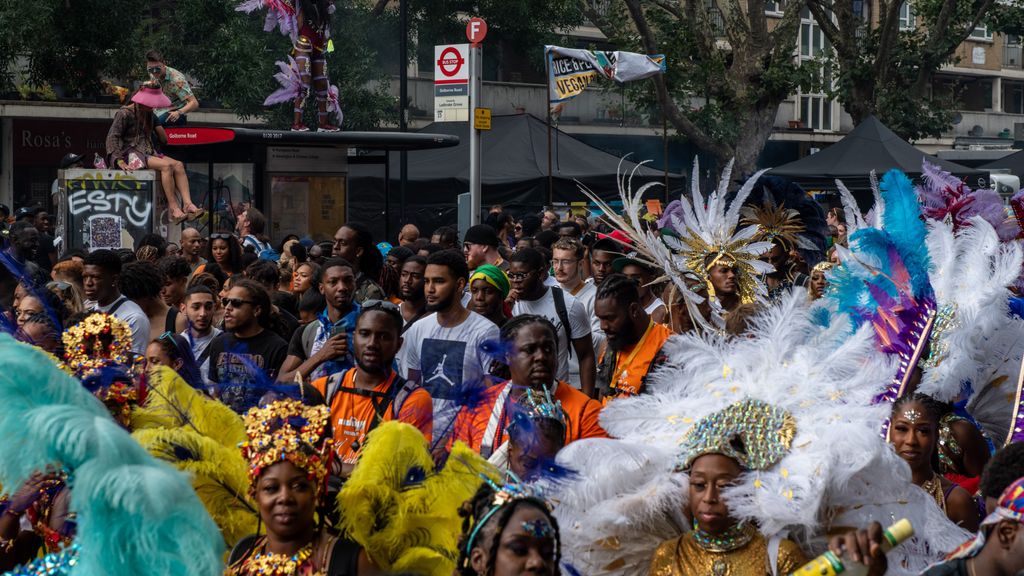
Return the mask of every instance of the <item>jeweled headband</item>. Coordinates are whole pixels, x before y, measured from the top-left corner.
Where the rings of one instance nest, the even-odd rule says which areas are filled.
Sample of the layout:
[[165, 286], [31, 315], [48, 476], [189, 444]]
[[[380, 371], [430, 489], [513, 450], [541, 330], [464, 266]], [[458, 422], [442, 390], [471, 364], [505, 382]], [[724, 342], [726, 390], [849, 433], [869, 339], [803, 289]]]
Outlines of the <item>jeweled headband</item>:
[[796, 432], [796, 422], [788, 411], [755, 399], [745, 399], [707, 416], [695, 424], [687, 433], [682, 442], [684, 448], [676, 469], [687, 470], [698, 457], [707, 454], [720, 454], [736, 460], [745, 470], [765, 470], [778, 463], [789, 451]]
[[[130, 326], [125, 322], [111, 315], [100, 313], [93, 313], [81, 322], [67, 329], [61, 337], [65, 348], [65, 362], [68, 368], [80, 377], [93, 370], [114, 364], [129, 367], [132, 363], [131, 349], [132, 345], [132, 336]], [[110, 339], [109, 343], [103, 342], [106, 338]]]
[[279, 462], [288, 461], [308, 474], [316, 483], [318, 490], [323, 487], [328, 471], [328, 459], [333, 441], [324, 435], [330, 414], [327, 406], [308, 406], [297, 400], [286, 399], [275, 401], [264, 407], [253, 408], [246, 414], [244, 419], [248, 440], [241, 445], [243, 457], [249, 462], [250, 494], [254, 494], [259, 477], [265, 469]]

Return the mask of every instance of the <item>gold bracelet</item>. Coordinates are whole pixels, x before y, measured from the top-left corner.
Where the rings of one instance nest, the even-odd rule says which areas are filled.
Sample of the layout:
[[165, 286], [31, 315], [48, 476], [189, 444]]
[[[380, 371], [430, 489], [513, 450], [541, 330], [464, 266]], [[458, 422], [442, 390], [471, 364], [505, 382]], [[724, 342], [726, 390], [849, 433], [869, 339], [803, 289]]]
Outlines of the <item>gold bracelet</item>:
[[13, 551], [16, 540], [16, 538], [11, 539], [0, 537], [0, 553], [8, 554]]

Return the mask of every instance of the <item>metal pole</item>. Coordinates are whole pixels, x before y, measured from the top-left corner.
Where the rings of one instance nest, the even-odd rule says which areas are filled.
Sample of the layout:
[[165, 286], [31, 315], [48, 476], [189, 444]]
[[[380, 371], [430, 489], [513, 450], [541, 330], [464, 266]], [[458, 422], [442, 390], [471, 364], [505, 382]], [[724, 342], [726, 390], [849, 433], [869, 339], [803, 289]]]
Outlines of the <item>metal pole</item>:
[[552, 53], [546, 53], [546, 81], [547, 89], [545, 97], [547, 133], [548, 161], [548, 206], [553, 206], [553, 182], [552, 127], [551, 100], [550, 102], [551, 88]]
[[[400, 132], [408, 132], [408, 51], [408, 0], [399, 0], [400, 24], [400, 41], [399, 45], [400, 55], [400, 112], [399, 124]], [[404, 225], [405, 221], [406, 191], [408, 164], [407, 151], [403, 149], [400, 153], [400, 183], [399, 190], [400, 194], [399, 223]], [[389, 224], [391, 216], [389, 212], [386, 216]]]
[[469, 64], [470, 68], [469, 89], [470, 114], [469, 121], [470, 155], [470, 203], [471, 211], [470, 220], [472, 226], [480, 223], [481, 203], [481, 174], [480, 133], [475, 127], [475, 114], [480, 105], [481, 73], [482, 50], [478, 43], [470, 46], [469, 55]]
[[668, 131], [667, 115], [663, 109], [662, 113], [663, 127], [663, 145], [664, 179], [665, 194], [664, 195], [667, 202], [669, 187], [669, 158], [667, 129]]

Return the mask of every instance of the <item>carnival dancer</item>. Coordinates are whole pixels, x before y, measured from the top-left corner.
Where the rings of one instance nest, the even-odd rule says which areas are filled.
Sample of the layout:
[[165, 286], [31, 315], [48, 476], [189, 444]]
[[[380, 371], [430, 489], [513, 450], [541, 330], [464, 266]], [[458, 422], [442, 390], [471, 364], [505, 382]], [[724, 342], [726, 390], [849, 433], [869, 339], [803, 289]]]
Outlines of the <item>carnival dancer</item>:
[[250, 494], [257, 503], [261, 523], [265, 526], [266, 535], [255, 535], [244, 539], [236, 545], [229, 558], [227, 576], [295, 575], [312, 576], [352, 576], [376, 573], [364, 552], [353, 542], [339, 539], [316, 520], [315, 513], [325, 493], [332, 442], [328, 433], [329, 410], [323, 406], [308, 407], [296, 400], [284, 399], [251, 410], [244, 416], [248, 441], [242, 445], [243, 455], [250, 463]]
[[834, 266], [831, 262], [823, 261], [814, 265], [811, 271], [810, 277], [807, 283], [808, 297], [811, 301], [819, 299], [823, 296], [829, 284], [827, 276], [828, 272], [831, 271]]
[[795, 541], [779, 538], [770, 543], [776, 552], [774, 560], [770, 555], [769, 542], [759, 531], [755, 523], [735, 519], [731, 516], [724, 494], [727, 488], [735, 484], [740, 475], [770, 468], [788, 451], [790, 441], [796, 432], [794, 419], [790, 413], [759, 401], [747, 399], [698, 421], [686, 437], [685, 452], [678, 466], [689, 476], [687, 516], [693, 519], [693, 530], [675, 539], [663, 542], [655, 552], [650, 569], [651, 576], [681, 576], [711, 574], [761, 576], [768, 567], [773, 574], [788, 574], [806, 562], [806, 557]]
[[[762, 177], [761, 182], [764, 186], [762, 203], [750, 203], [741, 209], [742, 225], [758, 225], [756, 240], [770, 242], [773, 246], [761, 257], [775, 268], [773, 272], [765, 274], [764, 279], [768, 292], [768, 300], [776, 300], [785, 290], [808, 285], [809, 276], [796, 270], [789, 255], [798, 250], [819, 260], [823, 256], [824, 236], [808, 231], [801, 212], [784, 204], [777, 204], [770, 189], [785, 188], [776, 178]], [[816, 223], [824, 226], [824, 219], [818, 206], [797, 188], [791, 196], [800, 204], [811, 204], [811, 209], [804, 208], [804, 214], [812, 219], [812, 228]]]
[[[876, 400], [890, 402], [919, 391], [940, 402], [959, 406], [954, 417], [949, 407], [939, 413], [939, 453], [942, 470], [973, 486], [990, 450], [986, 443], [1001, 445], [1010, 438], [1014, 415], [1019, 413], [1020, 399], [1005, 383], [1019, 384], [1021, 358], [1024, 353], [1023, 322], [1008, 313], [1009, 286], [1016, 281], [1024, 258], [1017, 242], [1000, 243], [1000, 232], [983, 214], [989, 213], [983, 194], [948, 212], [936, 212], [930, 193], [921, 193], [926, 200], [924, 207], [918, 206], [918, 193], [904, 174], [890, 170], [877, 185], [873, 222], [861, 217], [850, 192], [840, 187], [850, 228], [850, 250], [841, 249], [843, 264], [832, 271], [828, 298], [842, 311], [849, 311], [856, 321], [873, 324], [882, 350], [897, 357], [901, 365], [886, 391]], [[952, 177], [925, 166], [930, 179], [947, 183]], [[921, 220], [921, 214], [942, 215], [943, 220]], [[966, 206], [979, 213], [969, 216], [963, 213]]]
[[[183, 163], [159, 152], [153, 144], [156, 139], [166, 143], [166, 135], [154, 115], [154, 109], [170, 107], [171, 103], [158, 84], [146, 83], [132, 96], [131, 103], [118, 109], [106, 138], [107, 163], [112, 169], [131, 170], [147, 168], [159, 172], [163, 191], [167, 199], [171, 222], [175, 224], [201, 217], [205, 212], [194, 204], [191, 198], [188, 178]], [[180, 206], [176, 193], [182, 197]]]
[[462, 505], [460, 513], [464, 518], [462, 535], [459, 540], [459, 556], [457, 576], [480, 576], [530, 573], [538, 575], [551, 576], [560, 574], [561, 548], [558, 524], [551, 512], [551, 506], [536, 490], [513, 479], [502, 486], [492, 482], [485, 483], [473, 497]]
[[602, 405], [556, 377], [557, 339], [555, 326], [544, 317], [533, 315], [519, 315], [501, 327], [501, 341], [508, 347], [506, 359], [511, 375], [510, 380], [491, 385], [483, 393], [479, 404], [462, 407], [455, 419], [454, 440], [463, 442], [488, 459], [508, 438], [507, 428], [513, 417], [515, 404], [520, 403], [527, 394], [548, 394], [560, 403], [566, 417], [564, 443], [568, 444], [583, 438], [607, 436], [597, 421]]
[[[829, 530], [907, 517], [918, 530], [918, 543], [893, 551], [892, 574], [914, 574], [957, 545], [967, 532], [953, 525], [930, 497], [912, 484], [910, 470], [877, 432], [890, 409], [871, 402], [894, 369], [887, 357], [874, 348], [872, 331], [866, 326], [852, 333], [849, 317], [809, 309], [804, 294], [794, 292], [752, 317], [747, 338], [733, 339], [718, 334], [682, 334], [670, 340], [666, 350], [670, 361], [652, 375], [647, 393], [609, 403], [601, 413], [601, 424], [615, 440], [592, 439], [567, 445], [558, 455], [556, 464], [578, 472], [578, 478], [551, 495], [559, 503], [555, 511], [563, 528], [564, 552], [569, 562], [587, 575], [682, 574], [764, 575], [796, 568], [803, 557], [817, 555]], [[828, 316], [827, 327], [817, 327], [812, 318]], [[656, 552], [656, 542], [667, 542]]]
[[[286, 102], [293, 102], [294, 110], [292, 130], [303, 132], [310, 130], [303, 121], [303, 109], [312, 84], [317, 104], [318, 132], [338, 132], [343, 116], [338, 100], [338, 88], [330, 84], [327, 69], [326, 54], [334, 50], [331, 38], [331, 20], [336, 8], [333, 0], [244, 0], [235, 9], [249, 13], [265, 7], [269, 10], [265, 30], [270, 32], [276, 25], [282, 33], [290, 36], [294, 48], [287, 62], [276, 61], [279, 71], [275, 76], [281, 87], [265, 99], [264, 106], [270, 106]], [[330, 113], [336, 113], [339, 124], [330, 123]]]
[[[22, 486], [30, 481], [36, 489], [33, 503], [61, 501], [60, 491], [53, 491], [54, 474], [74, 477], [73, 496], [64, 500], [65, 509], [54, 505], [50, 520], [62, 519], [74, 523], [73, 545], [63, 533], [52, 539], [47, 535], [48, 548], [56, 552], [12, 574], [87, 575], [129, 576], [144, 573], [177, 574], [185, 576], [217, 576], [223, 572], [223, 546], [216, 527], [191, 488], [187, 476], [156, 461], [117, 424], [81, 383], [62, 371], [43, 354], [0, 333], [0, 402], [5, 408], [5, 417], [0, 418], [0, 430], [6, 442], [0, 443], [0, 482], [5, 486]], [[14, 542], [6, 531], [2, 542], [5, 552], [25, 552], [22, 534]], [[11, 500], [9, 506], [17, 512], [27, 512], [24, 500]], [[145, 479], [142, 485], [127, 478]]]
[[[633, 192], [630, 188], [631, 173], [620, 177], [619, 192], [623, 202], [622, 215], [599, 198], [585, 191], [604, 213], [603, 217], [631, 240], [635, 259], [647, 262], [655, 268], [664, 270], [667, 277], [683, 295], [692, 320], [705, 329], [721, 329], [724, 324], [722, 316], [742, 304], [765, 298], [768, 294], [761, 277], [775, 270], [770, 264], [758, 259], [772, 247], [771, 242], [755, 241], [758, 225], [742, 226], [740, 222], [740, 210], [764, 170], [755, 174], [737, 191], [731, 202], [727, 203], [726, 192], [731, 181], [732, 165], [731, 161], [723, 172], [719, 187], [706, 197], [700, 192], [698, 179], [694, 179], [689, 199], [685, 194], [668, 206], [653, 228], [644, 220], [644, 192], [655, 183], [648, 184]], [[687, 280], [695, 274], [707, 288], [707, 298], [712, 304], [711, 318], [704, 316], [696, 306], [706, 300], [692, 289]], [[699, 166], [695, 158], [693, 174], [699, 174]]]
[[547, 389], [537, 393], [530, 388], [519, 402], [511, 406], [512, 415], [506, 428], [508, 440], [489, 457], [490, 462], [506, 473], [507, 477], [520, 479], [524, 482], [530, 482], [541, 479], [545, 479], [553, 473], [557, 475], [561, 472], [555, 464], [555, 456], [564, 447], [567, 426], [566, 415], [559, 401], [553, 399]]

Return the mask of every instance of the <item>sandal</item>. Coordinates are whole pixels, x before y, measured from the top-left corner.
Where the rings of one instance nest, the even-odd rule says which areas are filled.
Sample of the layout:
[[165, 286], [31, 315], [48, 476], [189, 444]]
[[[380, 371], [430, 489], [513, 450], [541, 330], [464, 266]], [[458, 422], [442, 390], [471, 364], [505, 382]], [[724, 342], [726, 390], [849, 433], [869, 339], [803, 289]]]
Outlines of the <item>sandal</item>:
[[182, 215], [177, 217], [172, 217], [174, 216], [169, 217], [169, 222], [175, 225], [179, 225], [188, 220], [189, 216], [187, 213], [183, 213]]
[[206, 214], [206, 210], [198, 207], [191, 203], [185, 210], [186, 214], [186, 220], [196, 220], [200, 218]]

